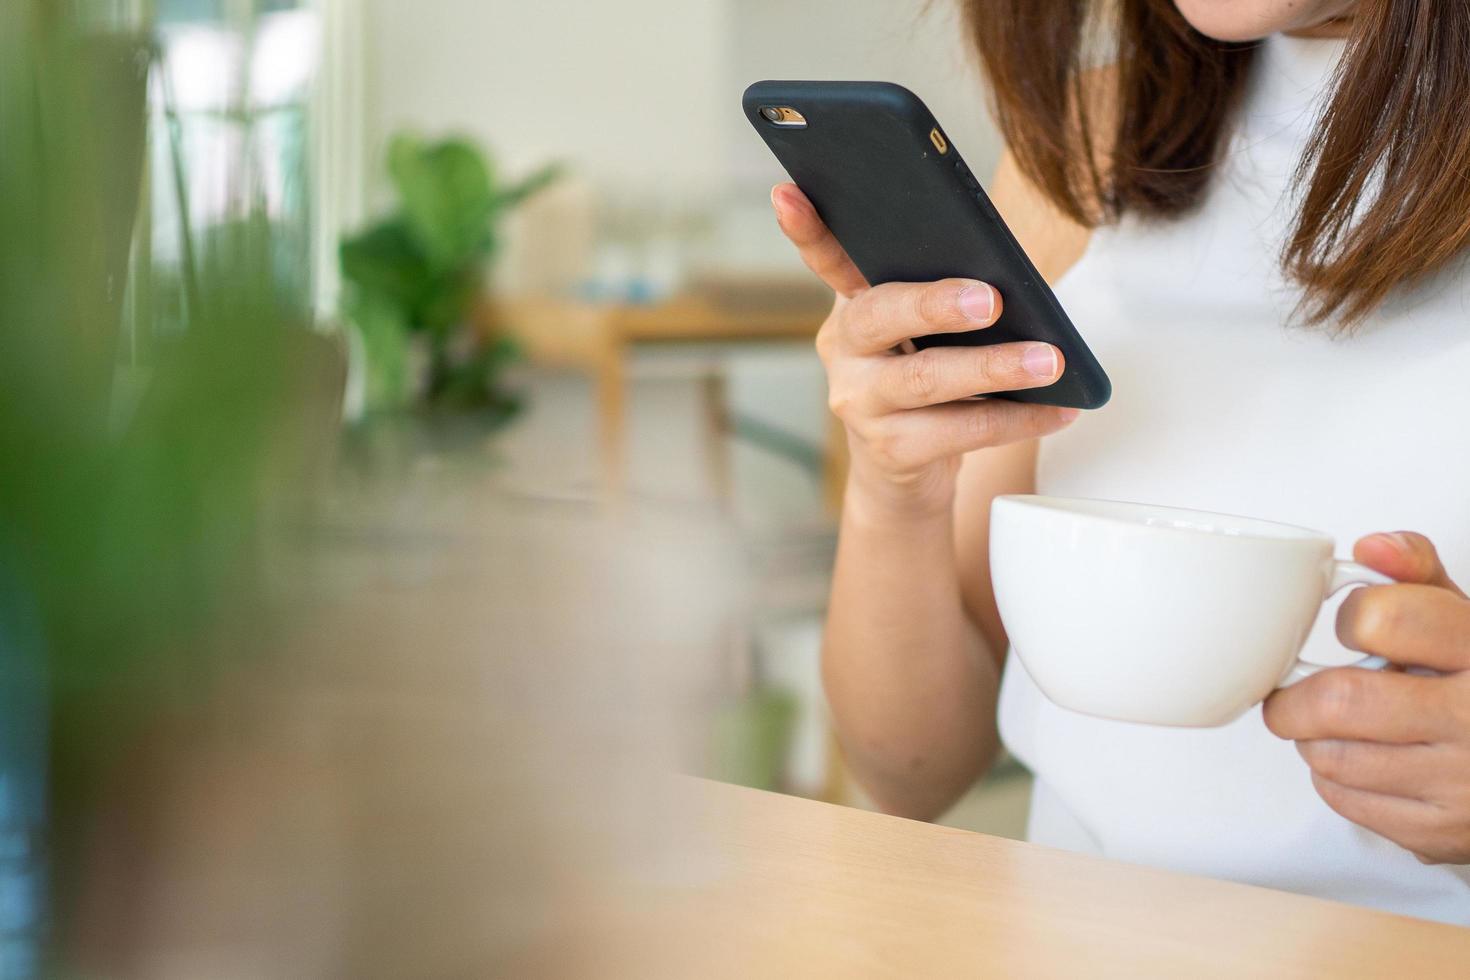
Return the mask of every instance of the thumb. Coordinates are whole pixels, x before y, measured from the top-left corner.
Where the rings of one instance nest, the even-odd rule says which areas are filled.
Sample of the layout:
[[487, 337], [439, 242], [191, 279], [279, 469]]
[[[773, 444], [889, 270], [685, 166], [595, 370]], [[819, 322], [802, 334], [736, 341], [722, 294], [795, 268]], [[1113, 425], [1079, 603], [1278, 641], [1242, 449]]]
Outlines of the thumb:
[[1412, 532], [1375, 533], [1359, 540], [1354, 549], [1355, 560], [1400, 582], [1431, 585], [1448, 589], [1463, 597], [1465, 593], [1452, 581], [1444, 568], [1433, 544], [1426, 536]]

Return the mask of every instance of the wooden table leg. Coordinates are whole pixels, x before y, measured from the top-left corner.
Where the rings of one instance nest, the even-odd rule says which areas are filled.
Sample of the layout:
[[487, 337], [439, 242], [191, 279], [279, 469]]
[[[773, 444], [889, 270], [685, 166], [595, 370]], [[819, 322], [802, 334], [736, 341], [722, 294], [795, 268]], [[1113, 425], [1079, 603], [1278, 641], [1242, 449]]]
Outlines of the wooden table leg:
[[732, 502], [730, 446], [726, 380], [723, 365], [703, 373], [701, 380], [701, 394], [703, 406], [705, 452], [712, 493], [721, 506], [728, 507]]
[[823, 784], [818, 799], [830, 803], [841, 805], [853, 805], [849, 786], [849, 778], [840, 741], [835, 730], [829, 727], [827, 734], [827, 758]]
[[626, 350], [622, 344], [610, 344], [599, 359], [596, 379], [600, 456], [604, 492], [610, 501], [621, 502], [625, 493], [625, 457], [627, 394]]

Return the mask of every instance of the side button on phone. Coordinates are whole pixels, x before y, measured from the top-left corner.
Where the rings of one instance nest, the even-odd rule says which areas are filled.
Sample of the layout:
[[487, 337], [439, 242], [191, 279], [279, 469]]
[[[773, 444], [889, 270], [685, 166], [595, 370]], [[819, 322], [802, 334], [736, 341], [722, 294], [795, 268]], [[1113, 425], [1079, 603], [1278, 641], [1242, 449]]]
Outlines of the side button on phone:
[[1006, 224], [992, 203], [983, 191], [976, 194], [976, 203], [985, 219], [990, 222], [1001, 225], [1003, 228]]

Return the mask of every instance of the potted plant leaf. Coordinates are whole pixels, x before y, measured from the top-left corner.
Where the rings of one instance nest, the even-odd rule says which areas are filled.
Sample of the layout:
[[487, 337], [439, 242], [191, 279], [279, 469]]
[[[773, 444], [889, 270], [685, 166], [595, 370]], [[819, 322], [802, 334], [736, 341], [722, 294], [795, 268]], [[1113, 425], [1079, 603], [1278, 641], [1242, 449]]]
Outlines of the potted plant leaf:
[[[496, 424], [506, 421], [519, 409], [519, 398], [504, 388], [500, 374], [517, 352], [508, 336], [485, 337], [470, 326], [471, 312], [485, 292], [488, 269], [499, 248], [502, 221], [512, 209], [556, 179], [561, 169], [551, 164], [516, 182], [502, 183], [489, 158], [473, 143], [460, 137], [431, 142], [410, 134], [399, 134], [390, 143], [387, 166], [398, 201], [394, 211], [340, 244], [340, 261], [347, 288], [346, 313], [359, 332], [366, 355], [369, 403], [378, 407], [399, 407], [412, 403], [484, 412]], [[414, 376], [415, 346], [425, 362], [421, 379]]]
[[[87, 955], [108, 958], [132, 942], [129, 895], [101, 900], [91, 886], [115, 873], [115, 866], [93, 863], [102, 839], [130, 854], [132, 871], [150, 866], [147, 827], [156, 802], [132, 776], [163, 771], [185, 741], [167, 737], [217, 710], [223, 676], [268, 652], [267, 644], [236, 640], [266, 635], [268, 601], [280, 579], [265, 574], [266, 528], [289, 479], [276, 473], [312, 416], [311, 339], [306, 310], [285, 302], [273, 256], [277, 235], [261, 208], [217, 228], [200, 243], [181, 330], [162, 331], [156, 318], [134, 312], [136, 334], [155, 336], [141, 369], [148, 379], [132, 397], [119, 397], [118, 361], [140, 357], [119, 339], [125, 304], [141, 307], [125, 293], [147, 144], [146, 92], [156, 48], [145, 19], [124, 27], [94, 25], [80, 6], [52, 0], [16, 0], [0, 5], [0, 271], [0, 456], [8, 468], [0, 483], [0, 852], [0, 976], [118, 976], [119, 970], [80, 968]], [[97, 937], [122, 937], [115, 949]]]

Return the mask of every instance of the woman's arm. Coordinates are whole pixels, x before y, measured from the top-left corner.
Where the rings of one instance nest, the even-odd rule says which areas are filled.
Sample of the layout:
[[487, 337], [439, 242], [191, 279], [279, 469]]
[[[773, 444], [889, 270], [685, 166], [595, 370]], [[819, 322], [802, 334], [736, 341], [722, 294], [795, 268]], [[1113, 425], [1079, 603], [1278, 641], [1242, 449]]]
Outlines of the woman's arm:
[[[909, 357], [888, 357], [863, 365], [844, 359], [838, 340], [823, 344], [835, 406], [848, 424], [853, 451], [825, 640], [823, 667], [828, 696], [850, 769], [878, 806], [889, 812], [927, 819], [942, 813], [988, 766], [996, 753], [995, 706], [1004, 641], [989, 593], [985, 543], [989, 501], [995, 494], [1028, 491], [1032, 485], [1036, 437], [1065, 423], [1067, 415], [1006, 402], [945, 404], [988, 379], [991, 390], [1005, 390], [985, 360], [1008, 356], [1006, 346], [947, 350], [942, 356], [972, 360], [920, 373]], [[1065, 222], [1005, 161], [992, 186], [995, 203], [1045, 276], [1057, 276], [1080, 254], [1087, 233]], [[890, 412], [876, 419], [853, 407], [867, 404], [853, 380], [896, 368], [929, 398], [926, 419]], [[825, 279], [862, 293], [860, 279], [824, 229], [807, 228], [787, 215], [782, 224]], [[829, 323], [826, 332], [874, 333], [877, 328], [873, 316]], [[888, 334], [917, 336], [923, 323], [889, 322]], [[899, 301], [882, 306], [890, 320], [923, 303]]]

